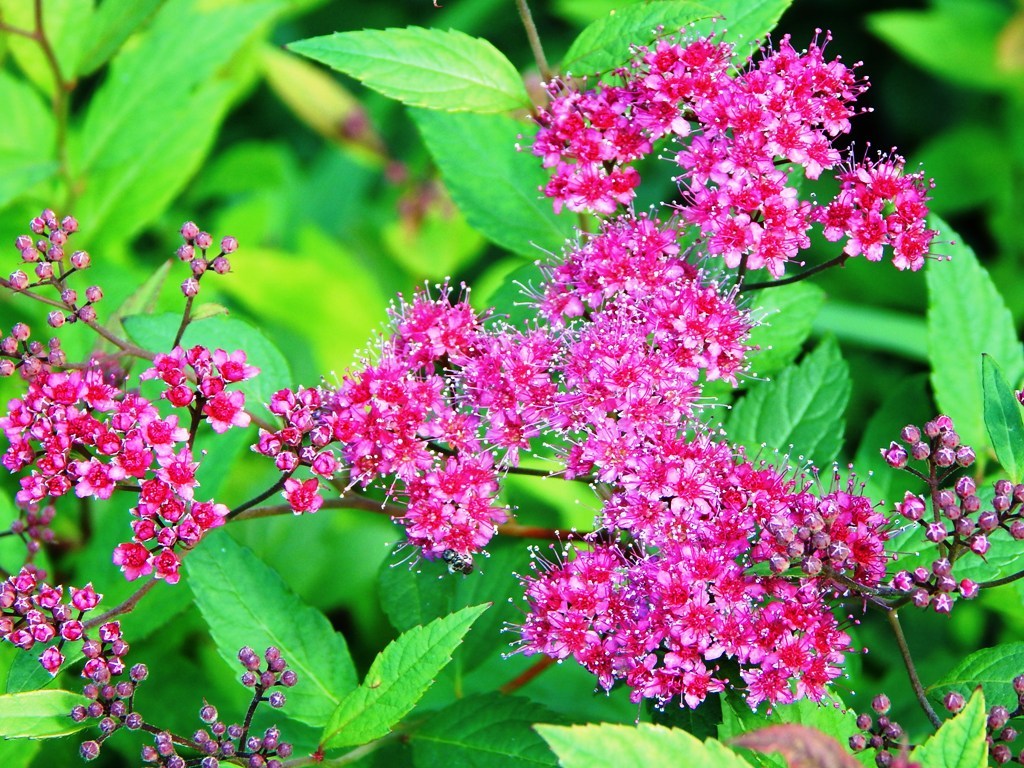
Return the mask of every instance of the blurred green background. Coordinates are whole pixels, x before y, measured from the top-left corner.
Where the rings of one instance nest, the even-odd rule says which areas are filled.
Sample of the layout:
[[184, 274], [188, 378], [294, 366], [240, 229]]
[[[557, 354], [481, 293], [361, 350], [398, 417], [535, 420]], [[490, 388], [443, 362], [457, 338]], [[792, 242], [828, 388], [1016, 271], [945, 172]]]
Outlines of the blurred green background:
[[[205, 280], [200, 297], [261, 328], [286, 355], [294, 385], [336, 380], [381, 330], [391, 297], [446, 278], [473, 285], [472, 301], [480, 309], [527, 260], [493, 245], [468, 225], [450, 199], [404, 107], [282, 49], [289, 42], [336, 31], [415, 25], [456, 29], [490, 40], [518, 66], [534, 89], [539, 80], [513, 0], [448, 0], [438, 9], [428, 0], [393, 2], [174, 0], [45, 0], [45, 22], [63, 72], [78, 79], [66, 102], [66, 128], [53, 119], [54, 82], [35, 42], [0, 32], [0, 243], [11, 244], [44, 205], [79, 217], [82, 233], [75, 239], [94, 256], [89, 282], [103, 286], [102, 320], [175, 251], [180, 223], [192, 219], [217, 238], [230, 233], [242, 243], [230, 276]], [[851, 138], [860, 153], [894, 147], [936, 180], [933, 208], [950, 222], [991, 271], [1018, 324], [1024, 319], [1024, 285], [1019, 280], [1024, 246], [1024, 6], [1010, 0], [935, 0], [915, 3], [856, 0], [796, 0], [777, 28], [800, 48], [820, 29], [832, 30], [828, 52], [865, 65], [858, 71], [872, 81]], [[313, 517], [249, 521], [232, 527], [232, 534], [272, 565], [304, 599], [323, 609], [348, 639], [361, 672], [393, 633], [379, 605], [378, 574], [400, 532], [379, 514], [325, 511]], [[836, 333], [854, 379], [843, 460], [854, 457], [867, 422], [909, 375], [926, 373], [924, 277], [855, 259], [815, 280], [828, 292], [814, 334]], [[151, 706], [166, 706], [169, 724], [190, 731], [203, 694], [225, 709], [241, 697], [211, 645], [183, 586], [157, 591], [167, 624], [140, 630], [132, 653], [157, 668], [161, 657], [174, 663], [156, 682]], [[922, 677], [935, 679], [967, 651], [1024, 633], [1020, 590], [1010, 586], [948, 620], [932, 615], [906, 615], [911, 646], [922, 650]], [[57, 521], [62, 543], [52, 564], [57, 579], [92, 580], [109, 595], [124, 594], [126, 586], [109, 561], [109, 551], [127, 535], [125, 516], [83, 505]], [[855, 630], [857, 642], [876, 650], [851, 662], [850, 689], [861, 691], [861, 710], [876, 691], [886, 689], [911, 729], [923, 726], [885, 629], [871, 625]], [[509, 498], [528, 522], [587, 525], [598, 501], [557, 485], [510, 481]], [[554, 65], [583, 26], [629, 0], [549, 0], [531, 5], [549, 59]], [[248, 452], [244, 435], [217, 449], [236, 462], [227, 478], [211, 471], [202, 488], [231, 506], [270, 484], [273, 469]], [[524, 690], [558, 710], [558, 700], [590, 695], [591, 679], [565, 664]], [[45, 338], [44, 308], [0, 295], [0, 328], [24, 319]], [[620, 696], [587, 703], [591, 718], [633, 721], [638, 711]], [[32, 26], [30, 0], [0, 0], [0, 19], [15, 28]], [[175, 264], [157, 310], [178, 311], [185, 268]], [[482, 667], [487, 686], [514, 677], [525, 665], [519, 658]], [[86, 353], [95, 340], [75, 327], [62, 335], [70, 355]], [[34, 765], [64, 765], [68, 745], [47, 743]], [[929, 415], [932, 407], [920, 393], [892, 423]], [[834, 257], [834, 246], [820, 243], [811, 260]], [[9, 548], [0, 550], [0, 566], [17, 568]], [[12, 648], [0, 648], [0, 669], [12, 664]], [[17, 252], [7, 245], [7, 271], [17, 268]], [[0, 394], [13, 397], [17, 382], [3, 382]], [[115, 765], [119, 757], [105, 749], [103, 760]]]

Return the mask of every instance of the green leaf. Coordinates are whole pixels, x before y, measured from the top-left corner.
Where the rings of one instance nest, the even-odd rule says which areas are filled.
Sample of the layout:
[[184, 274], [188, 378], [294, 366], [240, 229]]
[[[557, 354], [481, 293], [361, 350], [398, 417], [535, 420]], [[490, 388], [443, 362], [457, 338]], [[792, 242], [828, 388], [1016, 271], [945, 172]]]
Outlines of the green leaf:
[[[76, 59], [85, 40], [80, 31], [88, 24], [93, 11], [94, 0], [49, 0], [41, 4], [43, 15], [43, 27], [64, 81], [69, 82], [74, 80]], [[56, 84], [54, 80], [52, 66], [42, 48], [36, 41], [20, 35], [6, 35], [10, 53], [20, 68], [37, 87], [48, 93], [54, 93]], [[0, 0], [0, 16], [6, 24], [14, 28], [31, 32], [35, 29], [35, 3], [22, 0]], [[9, 113], [5, 106], [4, 114], [5, 122]]]
[[91, 724], [87, 721], [75, 723], [70, 716], [70, 710], [77, 705], [85, 705], [90, 702], [84, 696], [65, 690], [50, 690], [0, 695], [0, 738], [53, 738], [77, 732]]
[[117, 220], [117, 234], [126, 238], [142, 229], [179, 193], [205, 157], [234, 95], [232, 77], [238, 77], [236, 69], [223, 67], [260, 25], [265, 24], [280, 7], [275, 1], [220, 5], [194, 0], [168, 0], [146, 33], [114, 58], [109, 73], [90, 102], [72, 160], [75, 174], [86, 182], [75, 214], [90, 222], [90, 232], [100, 232], [105, 221]]
[[512, 63], [487, 40], [472, 37], [459, 31], [409, 27], [402, 29], [349, 31], [295, 42], [287, 46], [290, 50], [321, 62], [360, 81], [368, 87], [408, 105], [448, 111], [501, 112], [530, 106], [530, 101], [520, 76]]
[[[291, 385], [292, 379], [288, 364], [281, 352], [266, 336], [253, 326], [241, 319], [219, 315], [189, 323], [180, 345], [186, 348], [200, 344], [212, 349], [220, 348], [227, 351], [244, 350], [247, 356], [247, 362], [259, 368], [260, 372], [255, 378], [239, 383], [238, 388], [246, 393], [246, 407], [250, 409], [265, 406], [274, 392]], [[181, 319], [178, 313], [164, 313], [156, 315], [135, 315], [122, 319], [132, 341], [146, 349], [157, 352], [168, 352]]]
[[759, 291], [751, 303], [754, 316], [759, 318], [759, 323], [751, 332], [750, 343], [760, 349], [750, 355], [752, 374], [759, 377], [771, 376], [785, 368], [795, 360], [811, 331], [814, 322], [824, 303], [824, 290], [806, 281]]
[[1013, 679], [1024, 671], [1024, 642], [1013, 642], [979, 650], [968, 656], [953, 669], [928, 688], [928, 696], [934, 701], [941, 701], [947, 692], [954, 691], [966, 696], [978, 685], [982, 687], [986, 699], [993, 704], [1003, 704], [1013, 710], [1017, 704], [1017, 695], [1013, 687]]
[[298, 677], [297, 685], [287, 691], [287, 712], [290, 717], [318, 728], [328, 721], [340, 701], [356, 687], [356, 673], [344, 638], [332, 628], [327, 618], [319, 611], [303, 603], [283, 582], [278, 574], [250, 551], [234, 542], [225, 532], [211, 535], [185, 559], [188, 582], [221, 656], [235, 671], [240, 669], [237, 659], [239, 648], [248, 645], [260, 651], [272, 645], [277, 647]]
[[47, 161], [53, 157], [56, 129], [55, 118], [43, 99], [29, 84], [4, 71], [0, 71], [0, 104], [4, 105], [3, 129], [0, 133], [0, 150], [24, 153], [31, 152], [37, 162]]
[[998, 459], [1013, 483], [1019, 483], [1024, 469], [1024, 423], [1021, 416], [1021, 407], [996, 361], [988, 355], [983, 355], [982, 371], [985, 427]]
[[[414, 570], [405, 563], [396, 563], [388, 557], [381, 565], [379, 573], [379, 590], [381, 605], [392, 625], [400, 632], [408, 630], [450, 613], [457, 582], [452, 578], [438, 578], [429, 565], [421, 565]], [[428, 574], [422, 571], [429, 568]]]
[[411, 710], [432, 682], [435, 675], [444, 668], [474, 621], [488, 608], [486, 604], [467, 608], [404, 633], [386, 647], [375, 659], [361, 685], [345, 697], [331, 716], [320, 740], [327, 749], [360, 745], [385, 735]]
[[667, 0], [663, 2], [641, 4], [619, 9], [587, 26], [573, 42], [564, 57], [561, 67], [563, 74], [586, 75], [606, 72], [625, 64], [630, 55], [629, 45], [650, 43], [657, 27], [662, 26], [669, 32], [677, 31], [698, 19], [714, 17], [717, 13], [709, 4], [699, 3], [688, 0]]
[[786, 369], [773, 381], [759, 382], [735, 405], [725, 427], [730, 440], [757, 452], [762, 444], [783, 449], [789, 445], [793, 445], [793, 455], [806, 457], [821, 466], [833, 460], [839, 452], [845, 428], [844, 413], [851, 389], [849, 371], [834, 338], [828, 337], [799, 364]]
[[733, 62], [742, 62], [760, 45], [764, 39], [776, 26], [783, 13], [789, 8], [794, 0], [705, 0], [704, 4], [715, 10], [725, 21], [710, 20], [698, 22], [693, 29], [694, 34], [702, 36], [718, 33], [722, 38], [735, 46]]
[[939, 239], [955, 241], [946, 250], [953, 257], [951, 262], [930, 261], [925, 269], [928, 292], [928, 351], [932, 369], [931, 382], [939, 410], [952, 418], [964, 443], [973, 446], [980, 456], [989, 444], [983, 420], [984, 406], [982, 375], [982, 354], [987, 353], [999, 361], [1011, 386], [1018, 384], [1024, 374], [1024, 357], [1011, 314], [989, 275], [979, 263], [972, 250], [946, 225], [936, 217], [932, 226], [940, 231]]
[[832, 333], [842, 342], [849, 342], [871, 349], [892, 353], [911, 360], [927, 362], [927, 328], [923, 319], [907, 313], [836, 300], [830, 298], [814, 321], [813, 327], [816, 334]]
[[411, 741], [415, 766], [423, 768], [446, 765], [468, 768], [530, 768], [536, 766], [555, 766], [558, 762], [543, 740], [532, 729], [532, 724], [539, 721], [550, 722], [558, 718], [545, 707], [524, 698], [491, 693], [463, 698], [436, 713], [412, 734]]
[[81, 51], [76, 69], [76, 74], [85, 75], [93, 73], [109, 60], [135, 31], [148, 20], [165, 0], [104, 0], [90, 18], [86, 30], [80, 34], [85, 45]]
[[7, 768], [29, 768], [41, 747], [41, 743], [37, 740], [19, 739], [8, 740], [4, 739], [0, 741], [0, 764]]
[[532, 259], [539, 257], [543, 251], [556, 252], [574, 232], [570, 217], [559, 217], [554, 214], [550, 200], [541, 197], [540, 189], [549, 178], [539, 161], [527, 152], [516, 151], [516, 144], [527, 127], [511, 118], [499, 115], [456, 114], [415, 109], [410, 113], [439, 169], [450, 194], [471, 225], [492, 241], [503, 247]]
[[925, 768], [985, 768], [988, 764], [988, 746], [986, 740], [986, 711], [984, 694], [980, 691], [976, 691], [959, 714], [944, 723], [937, 732], [914, 750], [910, 757], [911, 761], [920, 763]]
[[556, 754], [563, 768], [591, 768], [596, 765], [616, 766], [616, 768], [643, 768], [661, 763], [667, 765], [684, 765], [688, 768], [740, 768], [751, 765], [738, 755], [714, 741], [703, 742], [685, 731], [645, 724], [634, 727], [614, 724], [569, 726], [537, 725], [536, 729]]
[[924, 11], [902, 10], [887, 11], [869, 15], [867, 21], [868, 29], [916, 65], [941, 78], [960, 85], [988, 90], [1019, 87], [1019, 74], [1001, 69], [997, 61], [997, 41], [1012, 12], [1009, 7], [997, 0], [974, 0], [970, 3], [954, 2], [936, 3], [935, 7]]
[[38, 154], [34, 152], [14, 151], [0, 149], [0, 208], [27, 192], [36, 184], [53, 176], [59, 166], [53, 161], [40, 161]]

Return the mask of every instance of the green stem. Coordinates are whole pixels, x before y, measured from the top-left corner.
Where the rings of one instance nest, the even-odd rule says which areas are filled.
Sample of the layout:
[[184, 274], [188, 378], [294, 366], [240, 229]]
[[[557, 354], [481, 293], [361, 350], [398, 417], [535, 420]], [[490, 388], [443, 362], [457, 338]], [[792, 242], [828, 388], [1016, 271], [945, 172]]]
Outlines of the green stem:
[[942, 725], [942, 720], [938, 716], [928, 700], [924, 688], [919, 677], [896, 610], [889, 610], [887, 614], [887, 619], [896, 639], [898, 647], [909, 677], [913, 690], [918, 701], [932, 725], [937, 729]]
[[538, 69], [544, 82], [550, 81], [552, 73], [547, 62], [535, 24], [528, 4], [526, 0], [516, 0], [516, 4]]

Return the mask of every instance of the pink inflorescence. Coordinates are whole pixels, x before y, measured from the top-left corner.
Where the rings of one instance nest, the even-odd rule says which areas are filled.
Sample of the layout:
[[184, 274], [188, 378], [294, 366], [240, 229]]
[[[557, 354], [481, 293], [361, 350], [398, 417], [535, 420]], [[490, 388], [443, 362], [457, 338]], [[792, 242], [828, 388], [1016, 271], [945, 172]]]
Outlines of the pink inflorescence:
[[205, 417], [216, 432], [249, 424], [242, 393], [225, 387], [252, 377], [258, 371], [245, 363], [245, 354], [195, 347], [156, 356], [153, 368], [143, 373], [140, 379], [159, 379], [166, 387], [160, 396], [181, 412], [162, 417], [154, 403], [136, 393], [108, 384], [98, 369], [59, 371], [42, 370], [29, 381], [26, 396], [12, 400], [0, 424], [10, 444], [1, 461], [10, 472], [30, 471], [21, 477], [16, 503], [28, 511], [73, 491], [80, 498], [109, 499], [116, 490], [135, 490], [139, 501], [132, 509], [132, 541], [117, 545], [112, 558], [130, 580], [152, 573], [170, 583], [178, 582], [180, 559], [175, 549], [194, 547], [208, 529], [221, 525], [228, 510], [224, 505], [195, 499], [197, 458], [193, 456], [186, 409]]
[[115, 652], [104, 652], [103, 638], [121, 637], [117, 622], [99, 628], [100, 641], [88, 637], [82, 619], [99, 604], [102, 598], [89, 583], [83, 588], [70, 587], [70, 598], [64, 601], [64, 588], [60, 586], [53, 587], [43, 582], [44, 574], [29, 567], [23, 567], [18, 574], [14, 574], [0, 584], [0, 639], [25, 650], [31, 650], [37, 645], [48, 645], [39, 658], [41, 665], [52, 675], [56, 675], [65, 659], [62, 649], [67, 642], [85, 641], [84, 649], [91, 662], [90, 671], [116, 661], [128, 648], [119, 646]]
[[[533, 151], [554, 173], [543, 192], [554, 200], [555, 208], [609, 215], [631, 204], [641, 179], [633, 164], [672, 139], [681, 198], [677, 208], [682, 219], [699, 230], [708, 254], [722, 257], [729, 267], [766, 268], [775, 278], [810, 245], [808, 233], [813, 225], [821, 224], [828, 240], [846, 239], [844, 254], [878, 260], [888, 246], [898, 269], [920, 270], [935, 233], [924, 225], [929, 184], [920, 173], [904, 174], [904, 160], [894, 155], [841, 163], [843, 156], [833, 144], [849, 130], [855, 102], [868, 85], [838, 59], [827, 60], [817, 40], [799, 54], [786, 36], [738, 73], [731, 71], [732, 45], [713, 39], [662, 39], [652, 47], [639, 47], [631, 63], [615, 72], [620, 82], [588, 88], [560, 81], [550, 83], [551, 104], [540, 111]], [[821, 205], [799, 199], [797, 184], [834, 170], [842, 188], [834, 200]]]

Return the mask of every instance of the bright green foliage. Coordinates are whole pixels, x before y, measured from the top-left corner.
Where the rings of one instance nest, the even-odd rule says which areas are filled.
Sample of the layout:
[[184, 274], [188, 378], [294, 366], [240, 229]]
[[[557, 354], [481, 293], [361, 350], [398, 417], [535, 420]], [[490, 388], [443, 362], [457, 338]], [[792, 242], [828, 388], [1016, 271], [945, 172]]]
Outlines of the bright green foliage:
[[298, 677], [297, 685], [287, 691], [289, 717], [314, 726], [323, 726], [342, 699], [356, 687], [356, 673], [344, 638], [334, 630], [321, 612], [304, 604], [282, 581], [275, 571], [225, 534], [210, 535], [185, 561], [189, 584], [219, 652], [234, 673], [242, 674], [237, 655], [241, 646], [250, 646], [260, 654], [269, 646], [276, 646]]
[[368, 30], [341, 33], [290, 43], [290, 50], [321, 62], [361, 81], [364, 85], [411, 106], [448, 111], [501, 112], [529, 106], [529, 99], [515, 66], [488, 41], [456, 31], [409, 27], [405, 29]]
[[785, 450], [791, 444], [793, 457], [806, 457], [821, 466], [835, 458], [840, 447], [845, 425], [843, 416], [851, 388], [848, 368], [834, 339], [825, 340], [801, 362], [784, 370], [774, 379], [750, 387], [746, 396], [736, 404], [725, 426], [730, 440], [745, 446], [753, 453], [757, 453], [762, 443]]
[[433, 681], [434, 676], [451, 660], [451, 656], [473, 623], [490, 606], [480, 605], [466, 608], [408, 631], [391, 643], [376, 657], [361, 685], [343, 698], [327, 723], [321, 741], [328, 749], [360, 745], [388, 734], [414, 706]]
[[997, 458], [1010, 479], [1015, 483], [1019, 482], [1024, 471], [1024, 424], [1021, 417], [1021, 407], [1008, 384], [997, 362], [987, 355], [983, 355], [982, 375], [983, 379], [984, 418], [987, 432]]
[[948, 249], [952, 262], [932, 262], [925, 268], [929, 294], [928, 315], [928, 348], [932, 371], [932, 386], [940, 411], [952, 417], [963, 442], [974, 447], [979, 456], [989, 444], [985, 430], [982, 373], [982, 354], [987, 353], [998, 361], [1011, 387], [1017, 385], [1024, 374], [1024, 355], [1009, 311], [987, 272], [978, 262], [972, 249], [964, 244], [948, 227], [938, 222], [942, 235], [955, 241]]
[[750, 355], [752, 375], [760, 378], [771, 377], [788, 366], [796, 359], [811, 331], [815, 320], [825, 301], [824, 291], [812, 283], [802, 282], [759, 292], [752, 301], [753, 315], [760, 323], [751, 330], [749, 344], [760, 348]]
[[929, 688], [929, 698], [939, 702], [948, 691], [956, 691], [967, 697], [976, 685], [980, 685], [990, 705], [1002, 704], [1014, 710], [1018, 698], [1013, 688], [1013, 679], [1024, 671], [1024, 642], [1012, 642], [978, 650], [971, 654]]
[[985, 768], [988, 764], [988, 746], [986, 742], [986, 714], [985, 695], [980, 691], [976, 691], [970, 698], [963, 710], [951, 719], [945, 722], [940, 729], [912, 752], [911, 760], [918, 762], [925, 768]]
[[617, 768], [639, 768], [659, 764], [684, 764], [690, 768], [743, 768], [750, 765], [745, 759], [709, 739], [706, 744], [685, 731], [644, 724], [635, 727], [619, 725], [604, 724], [566, 727], [539, 724], [536, 729], [556, 754], [563, 768], [590, 768], [596, 765], [613, 765]]
[[83, 696], [67, 690], [48, 690], [0, 695], [0, 738], [52, 738], [74, 733], [87, 726], [87, 722], [75, 723], [68, 714], [73, 706], [88, 704], [88, 700]]

